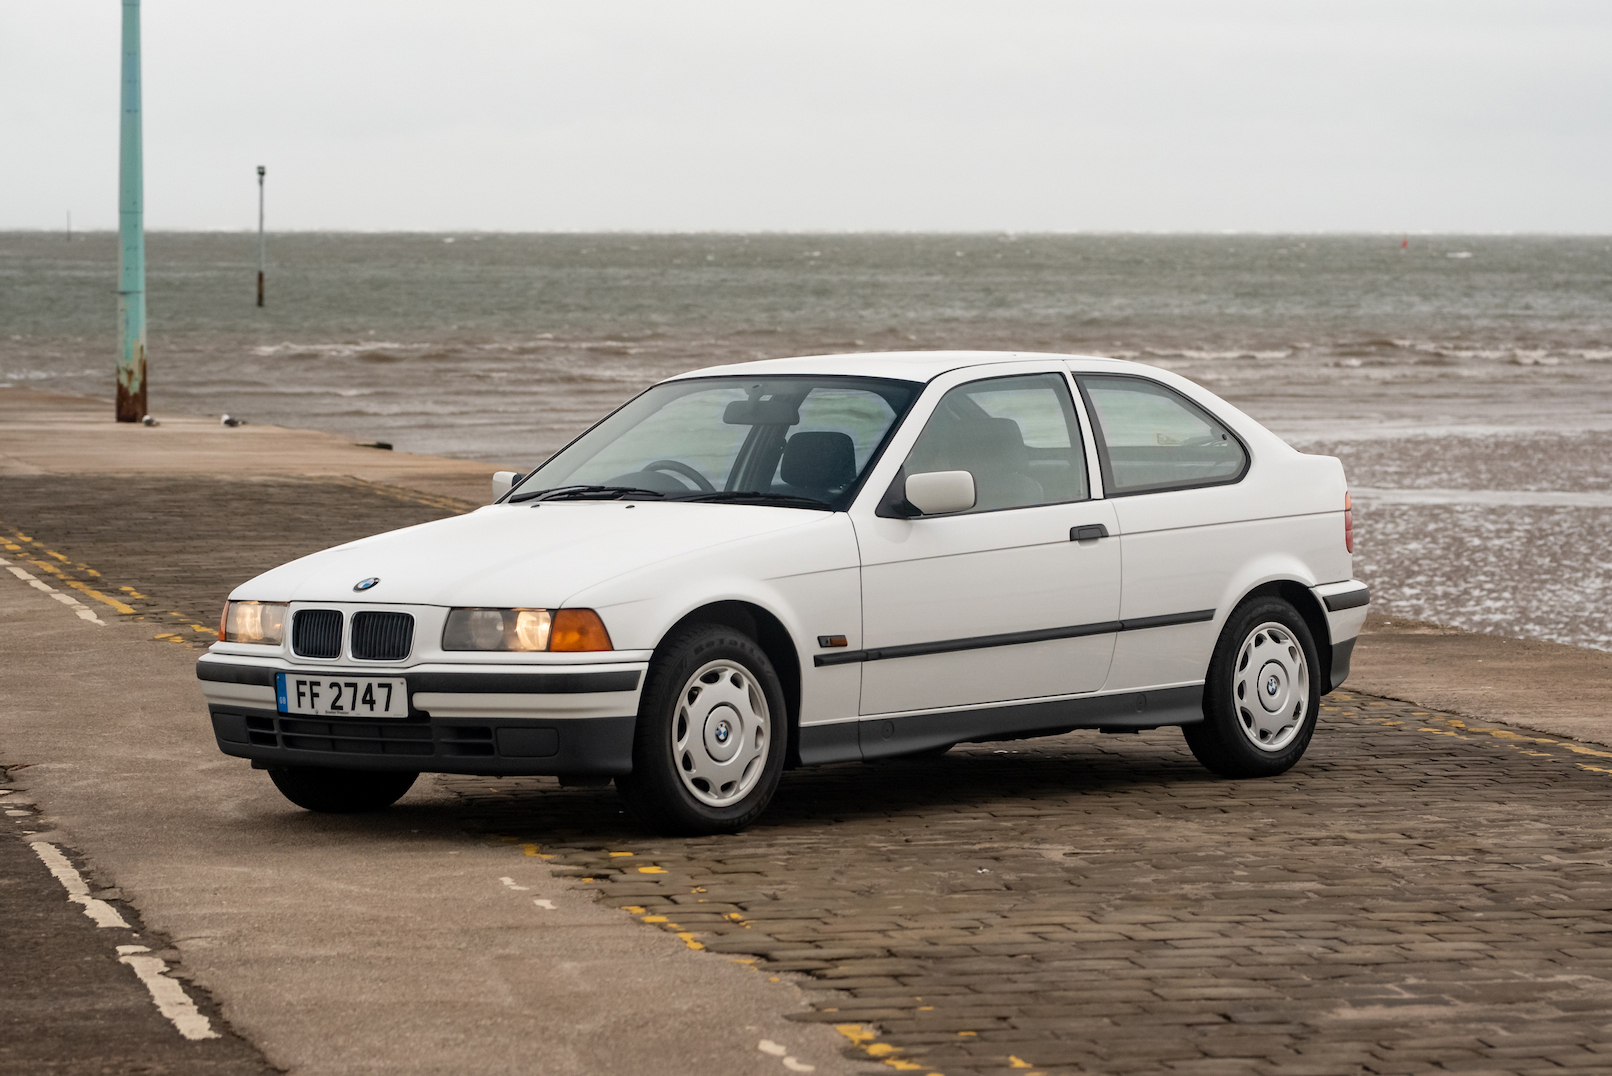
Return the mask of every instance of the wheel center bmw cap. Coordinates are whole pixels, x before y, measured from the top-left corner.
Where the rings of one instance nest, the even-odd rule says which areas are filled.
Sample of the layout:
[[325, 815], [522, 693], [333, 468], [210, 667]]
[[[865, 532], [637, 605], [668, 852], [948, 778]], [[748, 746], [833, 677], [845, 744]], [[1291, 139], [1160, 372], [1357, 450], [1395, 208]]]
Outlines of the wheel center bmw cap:
[[353, 590], [356, 592], [362, 592], [372, 588], [380, 582], [380, 577], [370, 577], [360, 581], [354, 585]]
[[729, 703], [720, 703], [705, 718], [703, 736], [706, 755], [715, 763], [726, 763], [734, 758], [742, 745], [741, 728], [742, 723], [739, 716]]
[[1270, 676], [1266, 683], [1266, 690], [1268, 695], [1275, 696], [1279, 689], [1279, 682], [1275, 676]]

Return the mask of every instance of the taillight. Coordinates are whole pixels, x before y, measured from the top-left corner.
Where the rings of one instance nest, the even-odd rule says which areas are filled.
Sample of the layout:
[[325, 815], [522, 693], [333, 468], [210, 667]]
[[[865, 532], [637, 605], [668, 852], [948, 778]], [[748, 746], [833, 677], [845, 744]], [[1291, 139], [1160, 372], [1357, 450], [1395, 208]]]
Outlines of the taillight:
[[1347, 552], [1353, 554], [1354, 532], [1350, 493], [1346, 492], [1343, 516], [1344, 524], [1344, 541]]

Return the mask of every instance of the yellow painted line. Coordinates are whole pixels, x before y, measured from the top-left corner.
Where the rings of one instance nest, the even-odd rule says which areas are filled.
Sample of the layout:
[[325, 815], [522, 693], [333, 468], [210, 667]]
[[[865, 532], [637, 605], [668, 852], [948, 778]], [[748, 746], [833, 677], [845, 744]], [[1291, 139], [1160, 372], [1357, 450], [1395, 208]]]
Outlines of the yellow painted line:
[[632, 852], [609, 852], [609, 856], [613, 858], [618, 857], [630, 857], [635, 854]]
[[658, 866], [646, 866], [637, 868], [639, 873], [650, 874], [663, 874], [667, 873], [666, 869]]
[[14, 565], [4, 558], [0, 558], [0, 566], [4, 566], [8, 572], [31, 587], [42, 592], [62, 604], [67, 606], [81, 619], [103, 626], [105, 622], [96, 617], [93, 611], [71, 596], [55, 589], [23, 569]]
[[692, 950], [702, 950], [706, 947], [700, 942], [695, 939], [695, 934], [691, 932], [678, 932], [677, 936], [684, 941], [688, 948]]
[[111, 607], [116, 611], [122, 614], [132, 615], [137, 612], [134, 608], [87, 585], [70, 579], [64, 579], [63, 583]]
[[[26, 555], [30, 552], [10, 542], [5, 542], [6, 548], [26, 554], [24, 559], [43, 570], [58, 577], [59, 582], [109, 606], [121, 614], [135, 615], [137, 611], [125, 603], [85, 584], [70, 578], [56, 565], [32, 555]], [[74, 564], [80, 569], [98, 578], [102, 575], [82, 562], [75, 562], [61, 553], [45, 547], [35, 539], [14, 530], [16, 537], [25, 542], [38, 546], [40, 552], [65, 564]], [[134, 597], [144, 597], [135, 593]]]

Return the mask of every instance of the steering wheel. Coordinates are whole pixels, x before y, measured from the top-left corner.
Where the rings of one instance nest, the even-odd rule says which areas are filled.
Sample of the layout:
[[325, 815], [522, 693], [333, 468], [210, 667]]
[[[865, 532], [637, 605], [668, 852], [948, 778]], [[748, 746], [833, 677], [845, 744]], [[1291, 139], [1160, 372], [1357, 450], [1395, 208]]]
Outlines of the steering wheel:
[[649, 463], [642, 466], [641, 471], [669, 471], [687, 478], [694, 483], [697, 489], [703, 492], [715, 492], [713, 484], [702, 474], [696, 469], [679, 461], [667, 459], [661, 459]]

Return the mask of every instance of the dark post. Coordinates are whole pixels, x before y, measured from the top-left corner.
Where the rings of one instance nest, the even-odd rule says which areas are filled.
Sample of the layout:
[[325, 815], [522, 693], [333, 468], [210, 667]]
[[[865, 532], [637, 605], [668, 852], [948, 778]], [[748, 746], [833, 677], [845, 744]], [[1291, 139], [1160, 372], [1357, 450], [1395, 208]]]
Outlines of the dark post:
[[257, 169], [259, 188], [259, 229], [257, 287], [257, 306], [261, 308], [265, 305], [265, 262], [266, 256], [264, 226], [264, 188], [266, 168], [260, 165]]

